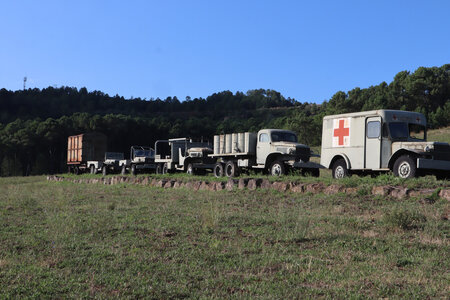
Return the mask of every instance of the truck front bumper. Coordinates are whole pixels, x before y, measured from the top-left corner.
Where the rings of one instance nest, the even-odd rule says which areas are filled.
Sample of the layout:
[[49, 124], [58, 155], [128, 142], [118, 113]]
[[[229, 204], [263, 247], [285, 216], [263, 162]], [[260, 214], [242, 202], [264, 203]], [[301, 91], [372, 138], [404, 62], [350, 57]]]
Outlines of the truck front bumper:
[[294, 162], [292, 166], [294, 168], [301, 168], [318, 169], [325, 169], [325, 167], [318, 163], [310, 162]]
[[417, 161], [417, 168], [422, 169], [424, 169], [445, 170], [450, 171], [450, 161], [438, 160], [428, 159], [422, 158], [418, 158]]

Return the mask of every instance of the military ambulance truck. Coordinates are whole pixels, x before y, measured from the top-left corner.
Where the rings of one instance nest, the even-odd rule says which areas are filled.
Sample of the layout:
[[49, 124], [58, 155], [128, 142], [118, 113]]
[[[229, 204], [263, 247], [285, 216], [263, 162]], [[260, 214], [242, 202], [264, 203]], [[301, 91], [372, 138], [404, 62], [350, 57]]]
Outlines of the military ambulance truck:
[[183, 171], [189, 174], [204, 174], [208, 169], [212, 170], [214, 166], [215, 160], [207, 156], [212, 153], [212, 149], [210, 143], [200, 142], [195, 142], [188, 138], [174, 138], [176, 139], [161, 140], [155, 141], [155, 154], [156, 174], [165, 174], [179, 171]]
[[427, 142], [426, 121], [424, 115], [419, 113], [395, 110], [374, 110], [370, 111], [326, 116], [323, 119], [321, 155], [321, 164], [326, 167], [332, 169], [332, 177], [341, 178], [354, 174], [376, 174], [380, 172], [392, 171], [395, 175], [404, 178], [410, 178], [421, 175], [433, 174], [440, 179], [450, 177], [450, 148], [449, 143]]
[[216, 177], [220, 177], [224, 175], [231, 177], [239, 176], [242, 171], [253, 170], [259, 170], [267, 172], [272, 175], [277, 176], [286, 174], [289, 169], [298, 169], [315, 176], [319, 176], [319, 172], [320, 164], [309, 162], [310, 158], [313, 154], [308, 146], [298, 143], [297, 136], [294, 132], [286, 130], [276, 129], [263, 129], [256, 133], [250, 132], [219, 135], [214, 135], [214, 153], [209, 156], [217, 160], [213, 172]]

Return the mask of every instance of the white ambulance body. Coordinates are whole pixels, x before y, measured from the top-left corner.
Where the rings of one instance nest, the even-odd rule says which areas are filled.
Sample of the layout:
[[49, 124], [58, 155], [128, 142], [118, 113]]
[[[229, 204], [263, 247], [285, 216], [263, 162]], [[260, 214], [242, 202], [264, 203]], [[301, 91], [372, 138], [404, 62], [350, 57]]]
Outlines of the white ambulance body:
[[321, 165], [333, 170], [333, 178], [340, 178], [345, 177], [353, 173], [370, 173], [386, 171], [393, 171], [395, 175], [405, 178], [413, 177], [420, 174], [434, 174], [440, 178], [448, 178], [450, 174], [450, 146], [446, 143], [426, 142], [426, 120], [423, 114], [419, 113], [395, 110], [375, 110], [371, 111], [327, 116], [323, 119], [321, 156]]

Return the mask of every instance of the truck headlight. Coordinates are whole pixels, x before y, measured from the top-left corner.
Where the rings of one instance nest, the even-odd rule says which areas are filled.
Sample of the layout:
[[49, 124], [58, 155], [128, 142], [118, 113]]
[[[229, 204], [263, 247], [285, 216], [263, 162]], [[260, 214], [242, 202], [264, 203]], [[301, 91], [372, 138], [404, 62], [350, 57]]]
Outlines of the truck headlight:
[[430, 151], [434, 150], [434, 145], [426, 145], [424, 149], [425, 152], [432, 152]]

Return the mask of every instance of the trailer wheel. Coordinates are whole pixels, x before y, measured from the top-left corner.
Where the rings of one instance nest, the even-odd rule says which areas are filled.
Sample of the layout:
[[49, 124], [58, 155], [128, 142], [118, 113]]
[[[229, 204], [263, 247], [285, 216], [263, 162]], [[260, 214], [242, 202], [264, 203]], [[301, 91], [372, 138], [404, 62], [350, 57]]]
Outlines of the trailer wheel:
[[126, 165], [122, 165], [121, 171], [121, 175], [125, 175], [126, 173]]
[[189, 175], [195, 175], [195, 170], [192, 163], [189, 163], [186, 169], [186, 173]]
[[80, 174], [80, 170], [77, 165], [75, 168], [74, 166], [74, 173], [75, 175], [79, 175]]
[[164, 163], [162, 170], [162, 174], [168, 174], [169, 172], [168, 164], [166, 163]]
[[102, 175], [105, 176], [107, 175], [108, 171], [106, 166], [103, 166], [102, 169]]
[[335, 161], [332, 167], [332, 177], [335, 179], [340, 179], [345, 177], [349, 177], [349, 173], [345, 160], [341, 158]]
[[135, 176], [137, 174], [136, 165], [132, 164], [134, 165], [131, 165], [131, 171], [130, 171], [133, 176]]
[[233, 161], [228, 161], [225, 166], [224, 172], [225, 170], [225, 175], [228, 177], [235, 177], [239, 176], [239, 170], [237, 164]]
[[283, 162], [277, 160], [272, 163], [270, 167], [270, 174], [273, 176], [280, 176], [285, 175], [286, 171], [286, 170], [285, 166]]
[[395, 162], [393, 171], [395, 176], [397, 176], [401, 178], [413, 178], [416, 176], [416, 172], [417, 170], [416, 165], [414, 161], [410, 156], [404, 155], [398, 158]]
[[155, 172], [157, 174], [162, 174], [162, 165], [161, 164], [157, 164]]
[[222, 177], [224, 173], [224, 169], [222, 163], [218, 162], [219, 163], [216, 163], [213, 170], [214, 176], [218, 178]]

